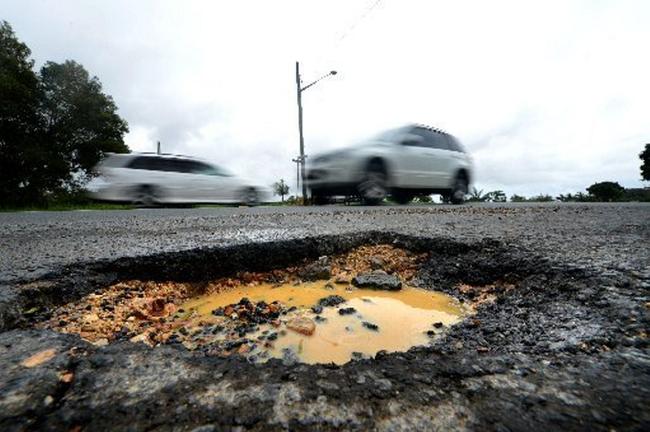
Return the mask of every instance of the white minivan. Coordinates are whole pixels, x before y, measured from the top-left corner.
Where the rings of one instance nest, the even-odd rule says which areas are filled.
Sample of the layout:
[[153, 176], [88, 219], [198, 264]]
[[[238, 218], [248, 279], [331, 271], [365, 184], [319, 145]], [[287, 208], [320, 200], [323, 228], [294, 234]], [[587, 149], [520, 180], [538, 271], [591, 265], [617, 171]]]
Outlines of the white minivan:
[[413, 124], [385, 132], [356, 146], [317, 155], [308, 162], [307, 184], [311, 191], [313, 200], [317, 203], [327, 202], [330, 197], [336, 195], [358, 195], [367, 204], [377, 204], [389, 195], [399, 203], [407, 203], [417, 195], [441, 194], [444, 200], [456, 204], [462, 203], [467, 193], [472, 176], [472, 165], [470, 157], [455, 137], [443, 131], [423, 125]]
[[95, 169], [97, 176], [86, 186], [94, 199], [105, 201], [128, 202], [145, 206], [166, 204], [221, 203], [237, 203], [252, 205], [268, 200], [270, 196], [269, 190], [234, 176], [222, 168], [215, 165], [192, 157], [163, 154], [138, 153], [122, 154], [108, 153]]

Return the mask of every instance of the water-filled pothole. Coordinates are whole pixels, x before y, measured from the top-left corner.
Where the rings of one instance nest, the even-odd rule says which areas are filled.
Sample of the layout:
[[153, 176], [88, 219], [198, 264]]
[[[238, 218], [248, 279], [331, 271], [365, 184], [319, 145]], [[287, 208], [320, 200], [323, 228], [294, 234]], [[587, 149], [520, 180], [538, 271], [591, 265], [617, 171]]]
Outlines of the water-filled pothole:
[[241, 272], [229, 277], [198, 283], [140, 281], [136, 280], [117, 283], [52, 311], [48, 319], [36, 325], [68, 333], [75, 333], [99, 346], [121, 340], [146, 343], [152, 346], [163, 344], [181, 344], [191, 350], [209, 355], [242, 355], [253, 361], [281, 358], [311, 363], [344, 363], [354, 358], [371, 357], [380, 351], [405, 351], [412, 347], [428, 344], [449, 327], [471, 312], [470, 308], [446, 294], [413, 286], [419, 267], [429, 258], [427, 253], [416, 253], [390, 245], [361, 246], [343, 254], [322, 257], [318, 260], [291, 267], [264, 272]]
[[[210, 343], [228, 343], [228, 339], [233, 339], [232, 332], [220, 331], [213, 333], [215, 326], [244, 317], [254, 325], [247, 337], [249, 342], [238, 347], [250, 357], [260, 359], [294, 357], [305, 363], [344, 363], [356, 357], [374, 356], [378, 351], [405, 351], [413, 346], [424, 345], [443, 328], [459, 321], [466, 311], [456, 300], [445, 294], [409, 287], [394, 291], [358, 288], [322, 281], [297, 284], [263, 284], [200, 297], [187, 302], [181, 307], [201, 322], [199, 326], [204, 328], [194, 340], [186, 340], [185, 344], [192, 348]], [[281, 304], [287, 315], [278, 315], [278, 319], [266, 320], [274, 301]]]

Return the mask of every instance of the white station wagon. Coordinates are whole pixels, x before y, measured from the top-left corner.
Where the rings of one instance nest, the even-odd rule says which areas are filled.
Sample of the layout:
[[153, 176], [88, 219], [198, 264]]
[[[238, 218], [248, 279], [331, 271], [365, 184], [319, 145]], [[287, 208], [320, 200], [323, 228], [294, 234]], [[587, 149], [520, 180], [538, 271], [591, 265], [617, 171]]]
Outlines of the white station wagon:
[[144, 206], [152, 206], [164, 204], [219, 203], [239, 203], [249, 205], [254, 205], [267, 200], [270, 196], [269, 189], [255, 185], [234, 176], [222, 168], [210, 163], [191, 157], [174, 155], [141, 153], [121, 154], [108, 153], [95, 169], [98, 175], [87, 186], [92, 198], [104, 201], [128, 202]]
[[307, 184], [316, 203], [327, 202], [330, 197], [336, 195], [359, 195], [366, 204], [377, 204], [390, 194], [396, 202], [404, 204], [419, 195], [441, 194], [444, 200], [457, 204], [462, 203], [467, 193], [472, 176], [472, 164], [469, 156], [455, 137], [442, 131], [427, 126], [414, 124], [385, 132], [374, 138], [353, 147], [317, 155], [310, 160], [307, 178]]

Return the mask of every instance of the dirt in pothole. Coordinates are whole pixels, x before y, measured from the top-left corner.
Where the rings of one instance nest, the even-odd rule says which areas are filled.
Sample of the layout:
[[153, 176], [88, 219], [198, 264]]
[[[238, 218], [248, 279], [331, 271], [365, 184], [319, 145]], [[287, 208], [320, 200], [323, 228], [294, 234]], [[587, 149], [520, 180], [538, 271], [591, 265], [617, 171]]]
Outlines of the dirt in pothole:
[[[447, 327], [461, 320], [472, 309], [447, 295], [409, 286], [427, 254], [417, 254], [388, 245], [360, 247], [343, 255], [321, 258], [303, 265], [264, 273], [245, 273], [200, 284], [131, 281], [119, 283], [54, 311], [49, 320], [37, 325], [66, 333], [74, 333], [98, 345], [126, 339], [151, 345], [180, 343], [191, 350], [197, 350], [210, 355], [242, 354], [253, 361], [264, 361], [269, 358], [287, 358], [309, 363], [344, 363], [353, 358], [373, 356], [379, 351], [404, 351], [413, 346], [427, 344]], [[462, 289], [490, 292], [490, 288], [467, 287]], [[489, 301], [491, 297], [479, 296], [476, 302]]]

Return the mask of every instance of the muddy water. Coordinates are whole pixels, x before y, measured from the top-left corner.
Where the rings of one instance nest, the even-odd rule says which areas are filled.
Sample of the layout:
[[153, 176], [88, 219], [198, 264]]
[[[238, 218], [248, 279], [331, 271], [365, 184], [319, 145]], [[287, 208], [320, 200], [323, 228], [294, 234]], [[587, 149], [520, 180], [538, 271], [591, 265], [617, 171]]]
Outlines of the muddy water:
[[[309, 308], [328, 295], [339, 295], [347, 300], [336, 307], [325, 307], [317, 320], [315, 334], [308, 336], [288, 329], [283, 325], [279, 330], [263, 325], [253, 337], [259, 337], [263, 332], [278, 331], [279, 338], [256, 352], [265, 351], [263, 355], [281, 358], [289, 351], [301, 361], [307, 363], [346, 363], [355, 355], [374, 356], [379, 350], [394, 351], [405, 351], [413, 346], [424, 345], [431, 341], [427, 331], [436, 330], [432, 324], [439, 323], [448, 326], [458, 322], [465, 312], [461, 305], [453, 298], [444, 294], [410, 287], [394, 292], [351, 288], [340, 285], [326, 287], [325, 281], [295, 285], [289, 284], [275, 286], [265, 284], [237, 289], [192, 299], [182, 306], [185, 310], [192, 310], [207, 318], [215, 308], [239, 302], [244, 296], [255, 302], [264, 301], [268, 303], [278, 301], [289, 307], [296, 306], [299, 310], [282, 318], [286, 321], [296, 316], [305, 316], [313, 319], [317, 317]], [[339, 309], [353, 307], [357, 311], [348, 315], [339, 315]], [[364, 322], [377, 326], [377, 330], [370, 328]]]

